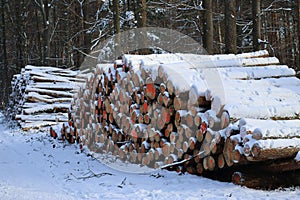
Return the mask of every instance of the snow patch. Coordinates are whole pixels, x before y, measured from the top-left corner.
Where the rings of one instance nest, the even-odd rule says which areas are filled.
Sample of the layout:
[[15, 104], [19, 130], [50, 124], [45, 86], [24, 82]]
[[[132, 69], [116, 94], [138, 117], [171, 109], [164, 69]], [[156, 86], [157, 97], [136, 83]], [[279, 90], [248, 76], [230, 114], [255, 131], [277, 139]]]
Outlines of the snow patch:
[[[130, 173], [114, 169], [107, 166], [102, 162], [109, 162], [105, 158], [100, 162], [89, 154], [89, 152], [81, 153], [76, 145], [70, 145], [51, 138], [45, 132], [37, 132], [25, 133], [17, 129], [9, 130], [3, 123], [3, 115], [0, 113], [0, 179], [0, 195], [1, 199], [12, 200], [16, 199], [21, 200], [42, 199], [40, 200], [65, 199], [121, 199], [197, 199], [201, 198], [210, 200], [221, 199], [241, 199], [246, 193], [249, 200], [280, 199], [297, 199], [300, 194], [300, 188], [295, 188], [272, 191], [263, 191], [255, 190], [233, 185], [232, 183], [225, 183], [187, 174], [179, 175], [175, 172], [171, 172], [159, 170], [145, 171], [138, 173]], [[120, 161], [116, 161], [115, 165], [121, 164], [126, 165]], [[138, 166], [130, 164], [127, 166], [138, 168]]]

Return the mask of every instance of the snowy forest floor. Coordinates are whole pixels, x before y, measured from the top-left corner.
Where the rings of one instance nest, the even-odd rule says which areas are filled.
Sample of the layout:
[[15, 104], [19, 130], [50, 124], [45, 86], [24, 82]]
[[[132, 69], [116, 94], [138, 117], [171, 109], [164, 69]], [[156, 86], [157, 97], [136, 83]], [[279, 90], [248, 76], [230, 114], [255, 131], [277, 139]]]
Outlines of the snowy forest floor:
[[2, 114], [0, 112], [0, 200], [23, 200], [40, 199], [44, 200], [53, 199], [161, 199], [243, 199], [247, 198], [248, 200], [255, 199], [300, 199], [300, 187], [284, 188], [271, 191], [266, 191], [250, 189], [201, 177], [190, 175], [179, 175], [175, 172], [171, 172], [158, 170], [142, 173], [132, 173], [116, 170], [87, 155], [86, 153], [80, 153], [77, 146], [64, 144], [49, 137], [47, 132], [26, 133], [16, 129], [9, 129]]

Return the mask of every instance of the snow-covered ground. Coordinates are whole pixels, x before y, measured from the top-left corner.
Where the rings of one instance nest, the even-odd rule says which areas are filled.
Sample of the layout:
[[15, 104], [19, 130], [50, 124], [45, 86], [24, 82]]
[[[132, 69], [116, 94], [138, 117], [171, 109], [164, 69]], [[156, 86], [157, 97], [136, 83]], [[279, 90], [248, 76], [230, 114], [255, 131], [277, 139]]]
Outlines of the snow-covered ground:
[[13, 130], [9, 129], [3, 120], [3, 117], [0, 112], [0, 200], [22, 200], [73, 199], [178, 199], [249, 199], [247, 200], [256, 199], [300, 199], [300, 188], [287, 188], [274, 191], [265, 191], [255, 190], [233, 185], [232, 183], [224, 183], [204, 178], [191, 175], [178, 175], [177, 173], [158, 170], [156, 171], [141, 173], [130, 173], [113, 169], [84, 153], [79, 153], [78, 146], [64, 144], [50, 138], [47, 134], [42, 132], [36, 133], [25, 133], [19, 130]]

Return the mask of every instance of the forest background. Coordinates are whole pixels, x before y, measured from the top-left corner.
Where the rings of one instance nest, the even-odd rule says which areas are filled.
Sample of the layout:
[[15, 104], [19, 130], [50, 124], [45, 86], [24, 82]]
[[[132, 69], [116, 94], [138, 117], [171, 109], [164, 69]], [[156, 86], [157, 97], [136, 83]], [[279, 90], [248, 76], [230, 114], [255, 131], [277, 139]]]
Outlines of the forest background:
[[[176, 0], [43, 0], [0, 0], [0, 101], [3, 108], [8, 100], [11, 76], [20, 72], [21, 68], [28, 64], [35, 65], [47, 65], [68, 68], [78, 69], [87, 54], [101, 42], [120, 32], [142, 27], [157, 27], [173, 29], [191, 37], [205, 48], [209, 54], [237, 53], [248, 52], [266, 48], [271, 55], [278, 57], [281, 63], [300, 71], [300, 0]], [[148, 49], [147, 51], [123, 52], [124, 53], [153, 53], [156, 49]]]

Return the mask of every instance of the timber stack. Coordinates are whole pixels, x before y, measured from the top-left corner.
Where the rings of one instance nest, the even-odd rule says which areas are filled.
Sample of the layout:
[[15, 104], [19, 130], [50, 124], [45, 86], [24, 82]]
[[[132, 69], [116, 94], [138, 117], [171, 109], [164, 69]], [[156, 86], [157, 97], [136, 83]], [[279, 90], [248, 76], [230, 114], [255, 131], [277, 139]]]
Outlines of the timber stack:
[[85, 81], [84, 75], [79, 75], [79, 71], [75, 71], [53, 67], [33, 66], [29, 65], [22, 69], [21, 73], [13, 76], [12, 83], [12, 92], [10, 97], [9, 112], [10, 117], [17, 120], [22, 129], [26, 131], [29, 130], [49, 126], [68, 121], [68, 113], [71, 102], [81, 83]]
[[[122, 160], [150, 167], [173, 170], [220, 179], [229, 176], [233, 183], [254, 187], [271, 182], [284, 180], [288, 172], [300, 171], [300, 81], [297, 77], [295, 71], [284, 65], [280, 65], [277, 58], [269, 56], [267, 51], [256, 52], [233, 55], [159, 54], [149, 55], [124, 55], [122, 59], [109, 64], [98, 64], [92, 73], [81, 72], [51, 67], [40, 67], [26, 66], [19, 75], [15, 75], [12, 82], [11, 115], [16, 119], [24, 130], [54, 125], [63, 122], [61, 130], [49, 129], [52, 137], [86, 146], [93, 152], [112, 154]], [[269, 179], [280, 173], [281, 178]], [[294, 182], [299, 185], [300, 180], [296, 178]], [[257, 171], [262, 172], [257, 176], [253, 176]]]
[[[72, 143], [77, 142], [86, 146], [92, 151], [99, 153], [111, 153], [120, 159], [155, 168], [162, 168], [206, 176], [228, 170], [232, 173], [236, 170], [245, 166], [258, 166], [263, 171], [278, 173], [300, 169], [300, 162], [296, 162], [294, 158], [300, 150], [300, 81], [295, 75], [295, 71], [284, 65], [280, 65], [277, 58], [269, 56], [267, 51], [256, 52], [234, 55], [217, 55], [209, 56], [186, 54], [138, 55], [125, 55], [114, 63], [98, 65], [75, 96], [70, 109], [68, 123], [64, 123], [61, 132], [61, 139], [66, 139]], [[247, 180], [240, 172], [234, 174], [233, 179], [235, 183], [254, 187], [258, 186]], [[221, 95], [209, 78], [215, 83], [221, 80], [223, 85]]]

